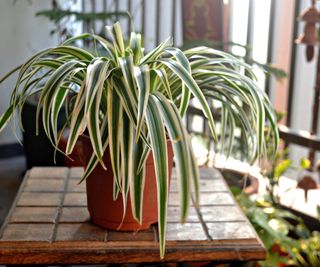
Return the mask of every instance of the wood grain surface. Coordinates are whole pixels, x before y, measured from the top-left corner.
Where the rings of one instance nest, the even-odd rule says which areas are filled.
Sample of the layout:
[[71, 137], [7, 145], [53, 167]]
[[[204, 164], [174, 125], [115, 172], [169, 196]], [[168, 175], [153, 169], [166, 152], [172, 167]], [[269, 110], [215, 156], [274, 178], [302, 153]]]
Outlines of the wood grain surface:
[[136, 232], [123, 232], [109, 231], [91, 224], [86, 205], [85, 184], [76, 185], [84, 170], [80, 168], [43, 167], [31, 169], [26, 175], [9, 214], [0, 231], [0, 264], [91, 264], [114, 263], [182, 262], [197, 261], [234, 261], [259, 260], [265, 258], [265, 250], [256, 233], [236, 203], [220, 173], [216, 169], [200, 168], [201, 180], [201, 192], [200, 207], [196, 206], [192, 203], [187, 221], [183, 224], [179, 224], [179, 202], [178, 183], [174, 170], [172, 175], [168, 211], [166, 254], [164, 259], [160, 261], [159, 254], [157, 225], [153, 225], [150, 229]]

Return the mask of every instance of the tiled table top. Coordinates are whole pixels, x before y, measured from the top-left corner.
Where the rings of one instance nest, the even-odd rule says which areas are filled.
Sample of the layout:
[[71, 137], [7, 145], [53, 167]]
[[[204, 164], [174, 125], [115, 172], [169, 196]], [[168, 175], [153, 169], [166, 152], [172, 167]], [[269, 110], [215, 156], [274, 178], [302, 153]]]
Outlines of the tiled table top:
[[[0, 232], [0, 264], [82, 264], [160, 262], [159, 254], [157, 226], [152, 226], [149, 230], [136, 232], [123, 232], [109, 231], [91, 224], [86, 205], [86, 194], [85, 183], [76, 185], [83, 172], [82, 168], [51, 168], [33, 168], [27, 174], [22, 184], [13, 206]], [[220, 173], [216, 170], [201, 168], [201, 198], [199, 207], [191, 206], [187, 222], [181, 226], [179, 222], [179, 199], [177, 182], [174, 171], [171, 183], [168, 212], [166, 254], [163, 261], [171, 262], [190, 261], [228, 261], [258, 259], [264, 259], [265, 251], [259, 239], [250, 224], [237, 205]]]

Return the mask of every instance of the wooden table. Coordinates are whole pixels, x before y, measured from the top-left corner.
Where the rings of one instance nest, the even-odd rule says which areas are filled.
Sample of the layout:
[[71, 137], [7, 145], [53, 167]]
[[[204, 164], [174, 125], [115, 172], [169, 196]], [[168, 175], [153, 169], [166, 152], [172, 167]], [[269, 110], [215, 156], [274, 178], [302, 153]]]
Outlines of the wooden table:
[[[86, 203], [85, 184], [77, 185], [83, 171], [79, 168], [33, 168], [26, 174], [10, 213], [0, 231], [0, 264], [84, 264], [160, 262], [159, 254], [157, 226], [152, 226], [150, 230], [135, 232], [125, 232], [107, 231], [90, 223]], [[233, 199], [224, 180], [217, 170], [201, 168], [201, 199], [199, 208], [191, 207], [187, 221], [183, 226], [179, 222], [179, 196], [177, 190], [177, 181], [173, 172], [168, 212], [167, 238], [165, 262], [214, 261], [234, 261], [259, 260], [265, 258], [265, 251], [263, 246], [252, 227]]]

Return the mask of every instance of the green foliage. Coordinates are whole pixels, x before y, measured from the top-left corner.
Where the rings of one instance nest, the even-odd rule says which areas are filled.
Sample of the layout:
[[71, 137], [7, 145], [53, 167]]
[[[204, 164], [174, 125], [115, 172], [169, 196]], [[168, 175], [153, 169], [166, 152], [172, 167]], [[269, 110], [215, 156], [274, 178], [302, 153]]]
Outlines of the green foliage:
[[260, 266], [267, 267], [277, 266], [279, 263], [283, 263], [293, 266], [306, 266], [315, 267], [320, 266], [320, 236], [319, 232], [310, 232], [299, 217], [296, 216], [289, 211], [272, 203], [270, 196], [259, 197], [255, 199], [236, 190], [235, 191], [237, 201], [254, 227], [261, 239], [267, 251], [267, 256], [265, 261], [258, 262]]
[[73, 16], [75, 19], [75, 21], [87, 21], [98, 20], [115, 19], [117, 16], [130, 18], [128, 17], [130, 17], [128, 12], [80, 12], [68, 10], [57, 8], [58, 9], [47, 10], [43, 10], [36, 13], [36, 16], [42, 16], [47, 17], [47, 18], [55, 23], [59, 23], [62, 19], [67, 18]]
[[[99, 27], [96, 31], [96, 22], [102, 22], [102, 26], [106, 21], [110, 21], [113, 23], [117, 20], [122, 18], [127, 19], [130, 23], [132, 19], [131, 14], [127, 11], [118, 11], [110, 12], [105, 10], [101, 12], [92, 11], [92, 12], [77, 11], [71, 10], [71, 5], [65, 2], [63, 6], [60, 2], [62, 1], [52, 0], [52, 8], [50, 9], [42, 10], [37, 12], [35, 16], [45, 17], [54, 24], [54, 28], [50, 32], [50, 34], [57, 34], [63, 40], [70, 38], [73, 34], [73, 30], [71, 26], [73, 22], [83, 22], [87, 27], [87, 29], [94, 30], [96, 34], [100, 35], [104, 35], [104, 27]], [[87, 42], [86, 45], [88, 46], [93, 45]]]
[[275, 77], [277, 80], [281, 81], [287, 77], [287, 73], [282, 69], [279, 68], [273, 64], [269, 63], [267, 63], [263, 64], [254, 60], [250, 60], [252, 61], [248, 63], [254, 64], [261, 68], [261, 69], [265, 71], [266, 74], [270, 76], [270, 75]]
[[[275, 157], [270, 159], [269, 165], [266, 169], [265, 174], [264, 172], [265, 177], [267, 177], [269, 183], [267, 185], [267, 191], [270, 197], [271, 202], [275, 204], [279, 203], [278, 202], [278, 196], [275, 192], [276, 187], [278, 186], [280, 177], [285, 174], [288, 170], [288, 169], [292, 168], [292, 162], [288, 157], [288, 151], [286, 150], [281, 150], [276, 153]], [[270, 152], [269, 150], [268, 154], [272, 153], [272, 151]]]
[[274, 176], [273, 178], [278, 181], [281, 176], [291, 167], [292, 163], [293, 162], [289, 159], [282, 159], [275, 167], [274, 172]]
[[302, 158], [300, 162], [300, 168], [303, 169], [309, 169], [311, 165], [311, 163], [309, 159], [303, 158]]
[[[109, 147], [112, 169], [114, 174], [114, 199], [121, 193], [124, 204], [130, 190], [131, 203], [136, 221], [141, 222], [143, 188], [145, 161], [150, 152], [154, 158], [158, 192], [158, 201], [160, 256], [164, 257], [168, 188], [167, 139], [171, 140], [175, 157], [181, 197], [181, 221], [185, 220], [188, 213], [189, 200], [192, 187], [198, 200], [199, 177], [189, 138], [182, 119], [192, 98], [196, 98], [200, 104], [202, 111], [208, 120], [212, 136], [216, 139], [215, 123], [208, 102], [214, 100], [219, 101], [224, 110], [224, 134], [228, 132], [230, 141], [227, 145], [231, 150], [233, 145], [235, 120], [243, 131], [247, 142], [246, 155], [252, 163], [257, 157], [265, 155], [267, 146], [276, 151], [278, 144], [278, 135], [274, 111], [265, 93], [257, 87], [250, 66], [229, 54], [206, 47], [198, 47], [182, 51], [172, 46], [170, 37], [145, 55], [140, 35], [132, 32], [128, 44], [124, 40], [120, 25], [118, 22], [112, 26], [107, 27], [108, 39], [92, 34], [83, 34], [65, 41], [61, 45], [38, 52], [20, 67], [17, 82], [13, 90], [8, 110], [0, 117], [0, 125], [2, 129], [14, 115], [17, 108], [19, 116], [26, 100], [36, 91], [40, 94], [37, 116], [43, 123], [46, 134], [51, 143], [57, 148], [61, 136], [57, 131], [57, 116], [63, 105], [67, 105], [67, 120], [63, 128], [70, 128], [65, 154], [71, 154], [79, 137], [83, 134], [88, 134], [93, 148], [93, 153], [82, 180], [86, 179], [97, 164], [104, 166], [102, 158], [108, 145]], [[73, 45], [75, 41], [82, 39], [94, 40], [99, 48], [93, 52]], [[267, 125], [271, 129], [267, 132], [263, 131]], [[0, 80], [2, 82], [14, 72]], [[243, 68], [249, 76], [243, 75]]]
[[308, 266], [320, 266], [320, 232], [316, 231], [314, 231], [309, 238], [300, 240], [300, 256], [299, 258], [301, 265]]
[[[254, 198], [244, 194], [240, 189], [233, 191], [240, 205], [253, 225], [264, 244], [267, 250], [267, 256], [265, 261], [259, 262], [259, 266], [268, 267], [278, 266], [283, 263], [286, 266], [308, 266], [313, 267], [320, 266], [320, 253], [319, 232], [312, 232], [307, 228], [302, 219], [293, 214], [289, 209], [285, 209], [279, 202], [279, 197], [276, 192], [275, 188], [279, 185], [279, 179], [292, 167], [292, 162], [288, 157], [288, 150], [286, 149], [277, 152], [275, 157], [271, 160], [265, 176], [268, 180], [266, 196]], [[311, 164], [308, 159], [302, 158], [299, 167], [295, 167], [296, 171], [301, 171], [305, 169], [309, 169]], [[282, 119], [284, 114], [277, 112], [277, 118], [278, 122]], [[265, 130], [268, 131], [267, 127]]]
[[[205, 45], [205, 46], [214, 47], [220, 49], [224, 47], [225, 46], [231, 47], [233, 46], [240, 47], [248, 51], [252, 50], [252, 47], [248, 45], [244, 45], [230, 41], [226, 42], [217, 41], [203, 40], [186, 40], [188, 41], [184, 41], [183, 48], [186, 49], [196, 46]], [[287, 78], [287, 74], [284, 70], [279, 68], [273, 64], [269, 63], [261, 63], [253, 59], [246, 56], [245, 60], [246, 60], [247, 63], [251, 65], [255, 65], [265, 72], [266, 75], [275, 77], [278, 81], [282, 81], [283, 79]]]
[[276, 114], [277, 122], [280, 122], [286, 115], [286, 113], [284, 112], [276, 111]]
[[[258, 233], [266, 248], [267, 252], [267, 256], [265, 261], [259, 262], [259, 266], [266, 267], [278, 266], [280, 262], [288, 266], [308, 266], [313, 267], [320, 266], [320, 244], [319, 242], [320, 236], [318, 232], [312, 232], [307, 228], [302, 219], [298, 217], [288, 210], [279, 204], [277, 195], [275, 194], [274, 189], [279, 183], [279, 179], [292, 165], [291, 160], [287, 158], [287, 151], [278, 152], [267, 175], [269, 182], [268, 190], [266, 195], [254, 198], [244, 194], [240, 189], [233, 191], [240, 205]], [[300, 162], [300, 170], [309, 168], [310, 164], [309, 160], [303, 158]]]

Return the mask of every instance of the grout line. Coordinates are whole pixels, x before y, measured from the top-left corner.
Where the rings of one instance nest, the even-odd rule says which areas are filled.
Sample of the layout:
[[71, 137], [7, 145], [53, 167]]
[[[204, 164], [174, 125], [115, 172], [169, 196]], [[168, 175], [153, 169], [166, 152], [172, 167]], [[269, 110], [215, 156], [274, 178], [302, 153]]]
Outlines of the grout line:
[[196, 206], [195, 203], [194, 198], [195, 197], [191, 196], [192, 201], [195, 206], [195, 209], [200, 222], [203, 230], [206, 236], [209, 241], [212, 241], [212, 237], [210, 235], [206, 224], [203, 219], [202, 215], [200, 211], [199, 206]]
[[156, 225], [152, 225], [153, 234], [154, 236], [154, 240], [155, 242], [159, 242], [158, 234], [157, 227]]
[[[205, 208], [216, 207], [233, 207], [238, 205], [235, 203], [226, 204], [222, 204], [218, 203], [220, 204], [200, 204], [200, 206]], [[168, 207], [171, 207], [176, 208], [181, 206], [178, 204], [169, 204]], [[196, 205], [194, 203], [193, 198], [192, 200], [193, 204], [189, 206], [192, 207], [196, 207]]]
[[[206, 221], [206, 224], [211, 223], [211, 224], [224, 223], [242, 223], [247, 221], [244, 219], [237, 219], [235, 220], [226, 220], [216, 221], [210, 220]], [[180, 221], [178, 220], [170, 220], [172, 221], [168, 221], [167, 223], [174, 224], [180, 223]], [[192, 220], [194, 221], [185, 221], [185, 223], [192, 224], [197, 224], [200, 222], [198, 221]], [[202, 215], [201, 218], [203, 219]]]
[[246, 222], [245, 217], [244, 219], [228, 220], [214, 221], [210, 220], [212, 221], [207, 221], [207, 223], [215, 224], [220, 223], [244, 223]]
[[10, 222], [10, 225], [19, 224], [50, 224], [50, 225], [54, 224], [54, 221], [14, 221]]
[[60, 190], [55, 190], [57, 191], [51, 190], [40, 190], [34, 189], [36, 190], [25, 190], [22, 192], [27, 193], [45, 193], [49, 194], [54, 193], [66, 193], [64, 192], [71, 193], [75, 193], [80, 194], [78, 193], [84, 194], [87, 192], [85, 191], [68, 191], [70, 190], [63, 191], [66, 189]]
[[67, 192], [68, 182], [71, 170], [69, 168], [66, 177], [65, 175], [64, 182], [64, 187], [63, 191], [61, 195], [60, 204], [59, 204], [55, 219], [54, 220], [54, 227], [52, 235], [50, 239], [50, 242], [54, 242], [56, 239], [57, 232], [58, 226], [62, 212], [63, 203], [65, 198], [65, 196]]
[[[34, 204], [30, 205], [20, 205], [22, 204], [18, 205], [15, 207], [22, 208], [26, 208], [24, 207], [31, 208], [53, 208], [61, 206], [59, 205], [61, 204], [53, 205], [38, 205]], [[75, 208], [84, 208], [88, 206], [80, 205], [82, 206], [76, 205], [62, 205], [62, 207]]]
[[259, 244], [263, 247], [264, 247], [263, 243], [259, 236], [257, 232], [249, 220], [249, 219], [245, 214], [243, 210], [240, 206], [235, 197], [232, 193], [229, 186], [226, 181], [225, 179], [219, 170], [218, 170], [220, 174], [222, 180], [225, 185], [226, 186], [227, 186], [228, 191], [231, 197], [234, 202], [234, 204], [239, 210], [239, 211], [242, 215], [243, 216], [246, 223], [254, 234], [256, 239], [257, 239]]
[[[204, 220], [200, 210], [200, 206], [197, 206], [194, 199], [193, 195], [191, 195], [191, 199], [195, 208], [197, 215], [201, 224], [203, 230], [205, 234], [209, 241], [211, 241], [213, 240], [209, 233], [209, 231], [207, 225]], [[220, 174], [219, 176], [213, 175], [213, 177], [217, 179], [218, 180], [223, 180], [224, 184], [225, 182]], [[225, 205], [212, 205], [213, 204], [209, 205], [209, 207], [216, 206], [229, 206], [231, 205], [229, 204]], [[235, 202], [230, 206], [232, 206], [234, 206], [236, 202]], [[201, 205], [201, 207], [205, 206], [207, 205]], [[202, 193], [204, 193], [200, 191], [200, 195]], [[199, 178], [203, 178], [205, 177], [201, 177]], [[212, 170], [209, 171], [212, 172]], [[229, 194], [231, 194], [230, 191]], [[210, 192], [213, 193], [215, 192]]]
[[108, 230], [105, 230], [104, 241], [105, 242], [109, 241], [108, 240]]
[[64, 191], [62, 190], [55, 190], [57, 191], [51, 190], [43, 190], [37, 189], [39, 190], [24, 190], [23, 193], [44, 193], [48, 194], [55, 193], [64, 193]]
[[[43, 177], [43, 178], [37, 175], [36, 177], [31, 177], [30, 180], [38, 180], [36, 181], [43, 180], [41, 181], [46, 180], [57, 180], [55, 181], [60, 180], [64, 180], [64, 177], [50, 176]], [[35, 167], [38, 168], [47, 168], [45, 167]]]
[[[203, 194], [204, 193], [211, 193], [209, 194], [214, 193], [228, 193], [230, 192], [226, 189], [217, 189], [215, 190], [202, 191], [201, 193]], [[179, 193], [179, 191], [177, 190], [172, 190], [174, 191], [170, 191], [170, 193]]]
[[[9, 225], [20, 224], [51, 224], [49, 225], [54, 224], [53, 221], [22, 221], [14, 221], [9, 223], [11, 224]], [[59, 224], [83, 224], [90, 223], [92, 226], [92, 222], [91, 224], [90, 220], [85, 220], [87, 221], [60, 221]]]
[[64, 204], [66, 205], [62, 205], [62, 207], [66, 207], [71, 208], [69, 207], [74, 208], [87, 208], [87, 205], [72, 205]]

